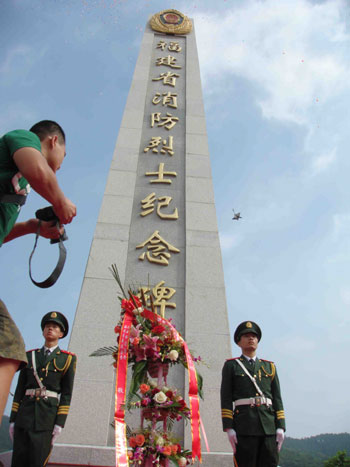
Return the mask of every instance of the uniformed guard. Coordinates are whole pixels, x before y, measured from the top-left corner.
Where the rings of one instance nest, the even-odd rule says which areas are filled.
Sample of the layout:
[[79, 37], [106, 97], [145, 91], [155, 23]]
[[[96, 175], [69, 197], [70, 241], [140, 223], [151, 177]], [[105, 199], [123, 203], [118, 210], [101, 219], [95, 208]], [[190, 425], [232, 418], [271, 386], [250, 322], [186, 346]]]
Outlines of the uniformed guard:
[[227, 434], [233, 449], [235, 466], [242, 467], [278, 467], [278, 454], [283, 443], [286, 426], [279, 381], [274, 363], [257, 357], [256, 352], [262, 334], [259, 326], [251, 321], [245, 321], [238, 326], [234, 335], [234, 341], [242, 349], [242, 356], [228, 360], [224, 364], [222, 373], [221, 394], [221, 402], [223, 429]]
[[62, 313], [55, 311], [51, 311], [42, 318], [41, 325], [45, 342], [44, 346], [40, 349], [31, 350], [27, 352], [28, 366], [21, 370], [16, 389], [10, 417], [10, 435], [13, 440], [13, 448], [12, 467], [44, 467], [47, 463], [55, 440], [62, 430], [68, 414], [72, 394], [76, 363], [76, 355], [60, 349], [57, 342], [68, 334], [68, 321]]

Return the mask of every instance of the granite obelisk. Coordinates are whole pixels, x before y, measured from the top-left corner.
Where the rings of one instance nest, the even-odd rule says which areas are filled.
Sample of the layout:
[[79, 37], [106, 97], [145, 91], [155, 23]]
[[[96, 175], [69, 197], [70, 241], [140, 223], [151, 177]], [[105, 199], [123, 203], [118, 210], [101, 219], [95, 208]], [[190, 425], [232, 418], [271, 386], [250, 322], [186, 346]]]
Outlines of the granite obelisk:
[[[78, 355], [78, 365], [70, 414], [65, 428], [50, 460], [53, 465], [114, 465], [113, 411], [114, 407], [114, 371], [108, 358], [90, 358], [90, 354], [99, 347], [115, 344], [114, 328], [119, 318], [118, 288], [108, 269], [113, 262], [117, 264], [123, 283], [143, 290], [148, 299], [151, 295], [155, 306], [167, 319], [171, 318], [189, 345], [207, 364], [199, 368], [204, 380], [204, 399], [200, 409], [210, 449], [209, 454], [202, 435], [203, 466], [232, 466], [232, 453], [221, 427], [219, 392], [223, 361], [231, 356], [231, 350], [221, 253], [218, 234], [198, 58], [193, 22], [177, 10], [165, 10], [153, 16], [146, 26], [110, 169], [88, 260], [70, 341], [69, 349]], [[186, 374], [176, 369], [176, 386], [186, 394]], [[186, 447], [190, 449], [191, 435], [189, 425], [180, 430]]]

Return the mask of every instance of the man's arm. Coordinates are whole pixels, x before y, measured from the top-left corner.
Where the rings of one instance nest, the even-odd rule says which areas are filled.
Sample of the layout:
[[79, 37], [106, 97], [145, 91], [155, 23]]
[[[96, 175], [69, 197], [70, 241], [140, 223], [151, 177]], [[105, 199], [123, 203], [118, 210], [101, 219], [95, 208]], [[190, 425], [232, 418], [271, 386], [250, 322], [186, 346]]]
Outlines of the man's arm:
[[[286, 431], [286, 426], [285, 417], [282, 399], [281, 395], [279, 379], [277, 373], [276, 369], [273, 379], [271, 383], [272, 398], [272, 402], [275, 413], [275, 420], [276, 428], [280, 428]], [[275, 365], [272, 362], [271, 365]]]
[[23, 398], [25, 394], [26, 374], [26, 368], [25, 368], [20, 371], [20, 372], [15, 392], [11, 411], [10, 418], [10, 423], [15, 422], [20, 405]]
[[226, 361], [223, 368], [222, 373], [221, 392], [220, 390], [221, 400], [221, 408], [222, 416], [223, 430], [232, 429], [233, 427], [233, 414], [232, 389], [232, 364], [230, 361]]
[[74, 378], [75, 374], [77, 357], [73, 354], [69, 354], [67, 358], [70, 359], [69, 366], [61, 381], [61, 392], [60, 401], [55, 422], [55, 425], [60, 425], [58, 426], [64, 427], [69, 410], [73, 390]]
[[[33, 233], [34, 234], [37, 232], [39, 224], [39, 219], [30, 219], [24, 222], [20, 222], [15, 224], [10, 232], [5, 238], [3, 242], [4, 243], [8, 242], [18, 237]], [[52, 225], [52, 222], [46, 222], [42, 221], [39, 233], [42, 237], [52, 239], [58, 239], [63, 232], [63, 226], [59, 230], [56, 225]]]
[[28, 181], [35, 191], [50, 203], [53, 207], [56, 214], [59, 218], [62, 224], [70, 223], [76, 214], [76, 206], [66, 197], [60, 188], [55, 174], [48, 164], [44, 156], [37, 149], [30, 147], [26, 147], [17, 150], [13, 155], [13, 159], [20, 172]]

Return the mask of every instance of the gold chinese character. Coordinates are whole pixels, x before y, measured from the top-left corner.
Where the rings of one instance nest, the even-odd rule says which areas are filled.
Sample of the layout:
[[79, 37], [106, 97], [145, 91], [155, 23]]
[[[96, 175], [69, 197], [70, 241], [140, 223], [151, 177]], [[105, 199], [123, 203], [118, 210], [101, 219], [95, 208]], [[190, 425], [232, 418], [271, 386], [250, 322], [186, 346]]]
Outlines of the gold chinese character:
[[175, 87], [176, 83], [176, 78], [181, 76], [175, 73], [168, 72], [166, 73], [161, 73], [159, 77], [157, 78], [153, 78], [152, 80], [154, 81], [159, 80], [163, 80], [163, 84], [165, 85], [169, 85], [173, 87]]
[[177, 94], [168, 92], [169, 93], [163, 93], [163, 98], [160, 97], [162, 93], [157, 92], [153, 98], [152, 103], [156, 105], [162, 102], [162, 105], [174, 108], [177, 108]]
[[153, 295], [155, 299], [153, 306], [160, 307], [160, 313], [163, 318], [165, 313], [165, 308], [168, 307], [174, 309], [176, 308], [176, 304], [169, 301], [173, 296], [176, 292], [176, 290], [172, 288], [163, 286], [166, 281], [160, 281], [152, 290]]
[[163, 66], [161, 65], [172, 67], [170, 68], [174, 68], [181, 69], [181, 66], [177, 65], [176, 64], [177, 59], [174, 57], [169, 55], [165, 57], [160, 57], [155, 60], [157, 60], [156, 63], [157, 66]]
[[162, 143], [162, 147], [160, 151], [162, 154], [166, 154], [167, 152], [170, 156], [174, 155], [173, 144], [173, 136], [169, 136], [168, 140], [168, 144], [166, 139], [161, 140], [163, 139], [160, 137], [152, 137], [147, 147], [145, 147], [143, 151], [147, 153], [151, 148], [153, 153], [158, 153], [158, 151], [157, 147], [161, 145]]
[[160, 281], [156, 286], [152, 288], [145, 286], [140, 287], [137, 295], [140, 299], [142, 295], [141, 290], [143, 291], [143, 295], [146, 302], [146, 306], [150, 306], [151, 304], [150, 296], [153, 295], [153, 304], [155, 308], [156, 313], [161, 315], [164, 319], [165, 314], [165, 310], [168, 306], [168, 308], [176, 309], [176, 303], [168, 301], [173, 297], [176, 292], [175, 288], [172, 288], [165, 286], [164, 287], [165, 281]]
[[173, 180], [164, 178], [164, 175], [172, 176], [176, 177], [178, 173], [174, 172], [164, 172], [164, 163], [160, 163], [158, 172], [146, 172], [145, 175], [148, 176], [158, 175], [158, 178], [150, 181], [150, 183], [160, 183], [171, 184]]
[[167, 44], [164, 41], [160, 40], [161, 41], [157, 44], [156, 48], [160, 48], [163, 52], [164, 51]]
[[151, 127], [153, 128], [156, 122], [158, 127], [162, 127], [163, 126], [168, 130], [169, 130], [174, 127], [179, 120], [179, 118], [177, 117], [173, 117], [172, 114], [171, 114], [167, 112], [166, 116], [162, 117], [160, 112], [156, 112], [151, 114]]
[[139, 245], [136, 246], [136, 249], [142, 248], [147, 245], [147, 252], [143, 252], [139, 257], [139, 260], [143, 261], [146, 257], [149, 262], [161, 265], [167, 266], [172, 255], [168, 252], [177, 253], [181, 251], [167, 242], [160, 236], [159, 231], [155, 231], [149, 238]]
[[[178, 42], [170, 42], [170, 43], [168, 46], [168, 50], [170, 51], [177, 52], [181, 52], [182, 48], [180, 46]], [[156, 47], [156, 48], [160, 48], [163, 52], [166, 48], [167, 44], [165, 41], [161, 40], [160, 40]]]
[[172, 201], [172, 197], [168, 196], [164, 196], [156, 198], [155, 193], [150, 193], [146, 198], [141, 201], [142, 208], [144, 211], [140, 213], [141, 216], [145, 216], [153, 212], [155, 207], [155, 202], [158, 201], [157, 210], [157, 214], [161, 219], [168, 220], [177, 220], [179, 216], [177, 207], [175, 208], [172, 214], [166, 214], [161, 212], [162, 207], [168, 207], [171, 201]]
[[141, 201], [141, 204], [142, 208], [144, 211], [140, 213], [141, 216], [145, 216], [153, 212], [154, 210], [154, 203], [156, 200], [156, 198], [155, 193], [151, 193], [145, 198]]
[[178, 42], [170, 42], [169, 47], [168, 45], [168, 50], [170, 51], [181, 52], [182, 48], [180, 46]]

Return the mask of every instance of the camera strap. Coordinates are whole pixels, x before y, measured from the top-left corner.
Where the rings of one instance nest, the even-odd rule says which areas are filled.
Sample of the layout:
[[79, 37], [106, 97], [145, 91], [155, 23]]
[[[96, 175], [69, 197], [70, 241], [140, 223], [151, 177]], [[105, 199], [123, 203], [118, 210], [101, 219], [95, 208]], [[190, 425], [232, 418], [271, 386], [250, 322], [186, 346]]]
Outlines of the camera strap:
[[61, 274], [65, 263], [66, 257], [66, 249], [63, 243], [62, 237], [61, 236], [58, 242], [59, 252], [59, 257], [56, 266], [50, 276], [45, 280], [41, 282], [35, 281], [32, 276], [31, 265], [32, 258], [38, 243], [39, 233], [41, 224], [41, 220], [39, 220], [38, 228], [36, 234], [34, 246], [29, 258], [29, 274], [30, 278], [34, 285], [40, 288], [48, 288], [55, 284], [55, 283]]

